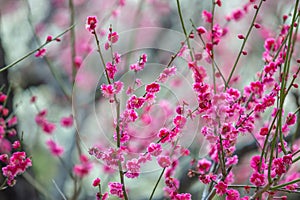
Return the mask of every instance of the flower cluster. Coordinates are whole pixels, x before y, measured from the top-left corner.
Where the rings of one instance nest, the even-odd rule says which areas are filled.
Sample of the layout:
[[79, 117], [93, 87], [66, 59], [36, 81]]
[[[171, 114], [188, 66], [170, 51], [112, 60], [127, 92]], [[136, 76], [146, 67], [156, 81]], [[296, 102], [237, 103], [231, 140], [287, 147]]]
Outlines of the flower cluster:
[[80, 158], [80, 164], [76, 164], [73, 169], [74, 174], [81, 178], [87, 175], [91, 170], [93, 166], [92, 164], [86, 155], [81, 155]]
[[140, 57], [138, 62], [134, 64], [130, 65], [130, 70], [137, 72], [143, 70], [145, 66], [145, 64], [147, 61], [147, 54], [142, 54]]
[[3, 162], [7, 160], [7, 164], [6, 166], [2, 168], [3, 175], [6, 177], [7, 177], [7, 183], [9, 186], [13, 186], [16, 182], [15, 177], [25, 172], [28, 167], [32, 166], [31, 159], [27, 157], [25, 152], [16, 152], [12, 154], [8, 161], [8, 156], [5, 154], [4, 156], [2, 153], [1, 157]]
[[1, 170], [4, 177], [6, 177], [6, 181], [7, 185], [11, 187], [16, 184], [16, 177], [24, 173], [32, 164], [31, 158], [27, 157], [26, 153], [21, 150], [21, 143], [19, 140], [15, 140], [12, 144], [10, 141], [15, 137], [17, 133], [15, 129], [15, 125], [17, 124], [17, 116], [9, 116], [10, 110], [6, 107], [6, 103], [8, 99], [8, 96], [2, 92], [0, 92], [0, 152]]
[[[201, 10], [197, 7], [198, 14], [191, 14], [191, 20], [184, 19], [187, 7], [180, 5], [188, 2], [150, 0], [136, 7], [138, 12], [131, 7], [135, 2], [126, 3], [126, 0], [93, 2], [91, 7], [83, 0], [69, 2], [70, 19], [66, 20], [60, 15], [53, 17], [61, 27], [67, 22], [81, 21], [74, 14], [84, 8], [98, 16], [87, 16], [84, 29], [72, 26], [56, 37], [48, 35], [45, 42], [25, 56], [8, 66], [0, 69], [0, 73], [30, 56], [43, 57], [46, 53], [45, 46], [69, 32], [69, 38], [63, 42], [61, 50], [53, 53], [53, 59], [58, 53], [65, 71], [60, 74], [51, 64], [51, 58], [45, 60], [63, 93], [52, 90], [58, 94], [54, 101], [71, 104], [76, 107], [74, 115], [65, 115], [57, 119], [51, 109], [41, 109], [34, 96], [30, 100], [36, 110], [35, 121], [38, 128], [46, 138], [45, 143], [52, 156], [57, 157], [70, 172], [66, 182], [74, 181], [72, 199], [81, 198], [82, 179], [90, 175], [101, 166], [102, 172], [90, 185], [96, 191], [96, 200], [104, 200], [114, 198], [127, 200], [149, 194], [149, 199], [154, 199], [159, 192], [165, 199], [178, 200], [203, 199], [214, 199], [216, 195], [227, 200], [272, 199], [288, 199], [287, 195], [300, 192], [299, 153], [299, 82], [298, 75], [300, 71], [299, 44], [299, 2], [286, 1], [246, 0], [233, 4], [220, 0], [206, 1], [210, 4]], [[7, 98], [0, 86], [0, 153], [1, 169], [4, 180], [0, 189], [15, 184], [17, 176], [25, 172], [32, 164], [31, 158], [22, 150], [24, 138], [15, 140], [18, 136], [15, 127], [18, 122], [17, 118], [6, 108]], [[126, 31], [122, 33], [114, 29], [124, 30], [123, 24], [124, 18], [127, 25], [148, 25], [157, 27], [159, 19], [164, 19], [160, 26], [181, 27], [183, 32], [179, 42], [175, 40], [177, 32], [171, 31], [170, 35], [165, 35], [166, 29], [158, 33], [158, 28], [134, 29], [136, 38], [129, 38]], [[101, 68], [104, 74], [97, 74], [85, 69], [91, 62], [85, 62], [93, 50], [94, 43], [98, 60], [96, 66]], [[149, 191], [136, 193], [132, 191], [135, 181], [143, 181], [145, 177], [155, 185]], [[72, 142], [66, 149], [57, 134], [67, 130], [74, 131]], [[81, 93], [92, 94], [87, 89], [94, 89], [96, 84], [101, 95], [92, 96], [93, 106], [90, 111], [89, 98], [81, 98]], [[77, 162], [64, 162], [64, 156], [73, 157], [75, 152], [79, 158]], [[94, 121], [103, 120], [101, 132], [92, 126]], [[160, 171], [159, 176], [155, 177], [147, 173], [143, 174], [143, 170]], [[84, 84], [81, 92], [75, 91], [77, 81]], [[162, 45], [160, 49], [149, 48], [149, 42]], [[51, 5], [56, 8], [60, 8], [61, 2], [56, 0]], [[164, 16], [174, 16], [174, 12], [180, 16], [168, 21]], [[275, 13], [278, 20], [269, 21], [271, 13]], [[44, 27], [36, 27], [37, 37]], [[112, 19], [118, 24], [106, 26]], [[91, 120], [95, 111], [99, 119]], [[133, 15], [139, 17], [139, 21], [130, 19]], [[96, 134], [91, 138], [87, 137], [87, 133]], [[71, 190], [58, 191], [63, 195]], [[144, 9], [146, 5], [151, 5], [151, 9]], [[152, 66], [160, 62], [158, 69]], [[89, 156], [85, 154], [87, 145]], [[269, 24], [276, 24], [275, 28]], [[159, 53], [163, 49], [164, 55]], [[109, 179], [102, 178], [109, 175]], [[251, 69], [245, 72], [245, 68]]]

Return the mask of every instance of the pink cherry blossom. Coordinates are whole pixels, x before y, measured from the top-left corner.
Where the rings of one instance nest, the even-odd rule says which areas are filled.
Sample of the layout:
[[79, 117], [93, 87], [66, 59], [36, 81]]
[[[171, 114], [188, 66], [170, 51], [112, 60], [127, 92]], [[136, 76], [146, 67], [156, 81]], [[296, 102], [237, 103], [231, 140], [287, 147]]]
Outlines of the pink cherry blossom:
[[255, 185], [258, 186], [263, 186], [265, 183], [265, 179], [264, 174], [260, 174], [260, 173], [255, 172], [251, 175], [250, 180], [250, 182]]
[[153, 83], [146, 85], [145, 89], [147, 91], [145, 92], [152, 93], [156, 93], [160, 91], [160, 85], [157, 83]]
[[50, 151], [53, 156], [61, 156], [63, 153], [64, 152], [64, 148], [63, 147], [58, 145], [57, 143], [50, 139], [50, 140], [47, 141], [46, 144], [48, 147]]
[[80, 177], [81, 178], [87, 175], [88, 175], [91, 170], [93, 166], [91, 162], [89, 160], [87, 156], [83, 155], [81, 155], [80, 158], [80, 164], [76, 164], [73, 168], [73, 170], [74, 174]]
[[88, 16], [86, 22], [86, 28], [89, 32], [94, 33], [96, 28], [96, 26], [98, 21], [96, 16]]
[[160, 155], [162, 151], [162, 148], [160, 144], [156, 143], [152, 143], [148, 146], [147, 150], [152, 156], [156, 156], [155, 157]]
[[157, 157], [158, 163], [162, 168], [170, 167], [169, 166], [171, 165], [171, 161], [169, 157], [167, 156], [159, 156]]
[[117, 182], [110, 182], [108, 185], [110, 194], [111, 194], [118, 197], [122, 199], [123, 197], [122, 184]]
[[227, 189], [228, 185], [222, 181], [221, 181], [215, 185], [216, 193], [220, 196], [224, 195], [225, 194], [226, 194]]
[[62, 117], [60, 121], [60, 123], [62, 127], [67, 127], [65, 128], [73, 126], [73, 116], [71, 115], [67, 117]]
[[92, 185], [95, 187], [99, 186], [101, 182], [101, 179], [100, 178], [96, 178], [96, 180], [95, 178]]

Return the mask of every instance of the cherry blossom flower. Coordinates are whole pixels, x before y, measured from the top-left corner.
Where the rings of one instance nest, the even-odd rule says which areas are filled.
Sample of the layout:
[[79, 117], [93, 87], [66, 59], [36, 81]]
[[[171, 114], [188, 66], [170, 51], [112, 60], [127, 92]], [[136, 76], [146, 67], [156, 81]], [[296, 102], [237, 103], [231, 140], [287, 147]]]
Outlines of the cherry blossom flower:
[[267, 51], [276, 50], [276, 42], [274, 38], [269, 38], [265, 40], [264, 47], [266, 50]]
[[109, 33], [108, 36], [108, 40], [113, 43], [116, 43], [118, 41], [119, 37], [119, 35], [115, 32], [111, 32], [113, 33]]
[[96, 26], [98, 21], [96, 16], [88, 16], [86, 22], [86, 28], [89, 32], [94, 33], [95, 33]]
[[187, 120], [186, 117], [185, 117], [181, 115], [177, 115], [173, 120], [174, 125], [179, 128], [183, 128], [186, 123]]
[[71, 115], [67, 117], [62, 117], [60, 121], [60, 123], [62, 127], [67, 127], [65, 128], [73, 126], [73, 116]]
[[52, 134], [56, 128], [56, 125], [53, 123], [52, 123], [45, 121], [42, 126], [42, 130], [46, 133], [48, 134]]
[[4, 103], [7, 99], [7, 95], [4, 94], [0, 92], [0, 103]]
[[50, 139], [50, 140], [47, 141], [46, 144], [50, 150], [51, 154], [54, 156], [61, 156], [63, 154], [64, 150], [64, 148], [63, 147], [58, 145], [57, 143]]
[[267, 135], [269, 131], [268, 127], [263, 127], [262, 129], [261, 127], [259, 134], [262, 136], [266, 136]]
[[124, 186], [120, 183], [116, 182], [110, 182], [108, 185], [110, 194], [111, 194], [118, 197], [122, 199], [124, 195], [123, 194], [122, 187]]
[[297, 118], [295, 114], [293, 113], [288, 113], [286, 121], [286, 124], [290, 126], [290, 125], [294, 125], [296, 122]]
[[100, 178], [96, 178], [96, 180], [95, 178], [92, 184], [92, 186], [96, 187], [100, 185], [101, 181], [101, 179]]
[[144, 104], [145, 102], [145, 98], [141, 97], [138, 97], [134, 95], [133, 94], [127, 102], [127, 109], [137, 109], [141, 108]]
[[35, 57], [44, 57], [46, 54], [46, 49], [44, 48], [39, 50], [38, 50], [36, 54], [35, 53]]
[[206, 10], [205, 10], [202, 12], [202, 16], [205, 22], [210, 23], [212, 23], [212, 13]]
[[[260, 169], [264, 169], [268, 166], [265, 164], [265, 162], [264, 158], [262, 158], [262, 161], [260, 164], [260, 159], [261, 157], [258, 155], [255, 156], [253, 156], [250, 162], [250, 166], [256, 171], [259, 171]], [[259, 170], [259, 166], [261, 167]]]
[[199, 159], [197, 166], [197, 168], [199, 172], [200, 173], [204, 174], [209, 171], [210, 168], [212, 164], [211, 161], [208, 160], [204, 158], [200, 160]]
[[170, 167], [169, 166], [171, 165], [171, 161], [169, 157], [167, 156], [159, 156], [157, 157], [158, 163], [162, 168]]
[[110, 79], [114, 79], [115, 75], [117, 71], [116, 65], [114, 65], [110, 62], [107, 62], [106, 65], [106, 70], [108, 74], [108, 76]]
[[231, 190], [227, 190], [226, 195], [227, 193], [226, 200], [236, 200], [240, 198], [240, 195], [238, 191], [233, 189], [229, 189]]
[[169, 68], [165, 68], [161, 74], [159, 75], [158, 82], [165, 83], [169, 77], [175, 74], [177, 69], [175, 66], [173, 66]]
[[263, 186], [265, 183], [265, 179], [264, 174], [259, 174], [261, 173], [254, 172], [251, 176], [250, 178], [250, 182], [256, 186]]
[[32, 166], [32, 163], [30, 158], [26, 157], [26, 153], [24, 152], [16, 152], [14, 153], [13, 153], [9, 160], [9, 161], [8, 165], [2, 168], [3, 175], [8, 178], [7, 183], [9, 186], [13, 186], [16, 182], [15, 177], [25, 172], [28, 167]]
[[112, 84], [102, 84], [101, 86], [101, 90], [103, 94], [104, 97], [112, 99], [115, 94], [121, 93], [120, 92], [123, 88], [123, 82], [119, 81], [117, 81]]
[[126, 166], [127, 170], [128, 170], [125, 175], [129, 178], [135, 178], [139, 176], [140, 170], [140, 164], [138, 159], [134, 158], [134, 159], [127, 161]]
[[157, 156], [161, 154], [162, 150], [162, 148], [160, 144], [156, 143], [152, 143], [148, 146], [147, 150], [151, 155], [156, 157]]
[[137, 72], [143, 70], [145, 66], [145, 64], [147, 61], [147, 54], [142, 54], [140, 57], [139, 61], [137, 61], [139, 62], [131, 65], [130, 66], [130, 70]]
[[160, 128], [158, 135], [157, 135], [161, 140], [162, 143], [164, 143], [170, 139], [169, 137], [170, 135], [170, 130], [166, 128], [162, 128], [161, 130]]
[[16, 149], [20, 148], [21, 146], [20, 140], [19, 142], [18, 140], [16, 141], [12, 144], [12, 146], [15, 150]]
[[219, 196], [225, 195], [223, 194], [226, 194], [227, 189], [228, 185], [222, 181], [218, 182], [215, 186], [216, 192]]
[[232, 17], [235, 21], [239, 21], [243, 16], [243, 12], [239, 9], [237, 10], [236, 10], [232, 13]]
[[156, 93], [160, 91], [160, 85], [159, 84], [154, 82], [155, 83], [153, 83], [146, 85], [145, 89], [147, 93]]
[[87, 156], [83, 155], [81, 155], [80, 158], [80, 164], [76, 164], [73, 168], [73, 170], [74, 174], [82, 178], [83, 177], [87, 175], [88, 175], [91, 170], [93, 166], [91, 162], [89, 160]]
[[200, 33], [200, 35], [205, 33], [208, 31], [204, 28], [206, 27], [201, 26], [199, 27], [197, 27], [197, 31], [199, 35]]

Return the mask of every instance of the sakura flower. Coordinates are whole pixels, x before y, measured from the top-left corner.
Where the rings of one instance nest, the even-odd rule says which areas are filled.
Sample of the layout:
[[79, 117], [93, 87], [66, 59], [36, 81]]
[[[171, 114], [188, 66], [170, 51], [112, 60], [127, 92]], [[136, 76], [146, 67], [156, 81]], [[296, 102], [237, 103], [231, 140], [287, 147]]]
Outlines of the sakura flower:
[[161, 140], [162, 143], [164, 143], [169, 140], [170, 132], [171, 131], [165, 128], [161, 128], [163, 129], [160, 129], [158, 135], [157, 135]]
[[117, 53], [114, 53], [114, 59], [116, 64], [120, 63], [121, 61], [121, 55]]
[[207, 11], [208, 10], [204, 10], [202, 13], [202, 18], [206, 21], [204, 22], [211, 23], [212, 23], [212, 13]]
[[152, 159], [150, 154], [149, 153], [145, 154], [143, 153], [139, 155], [138, 162], [141, 163], [146, 163], [147, 161], [151, 161]]
[[173, 66], [169, 68], [165, 68], [161, 74], [159, 76], [158, 81], [162, 83], [166, 82], [167, 78], [175, 74], [177, 69], [175, 68], [177, 67]]
[[199, 159], [197, 166], [199, 173], [202, 173], [203, 174], [209, 171], [210, 168], [212, 163], [210, 162], [212, 161], [208, 161], [208, 160], [204, 158], [200, 160]]
[[167, 156], [159, 156], [157, 157], [158, 163], [162, 168], [170, 167], [169, 166], [171, 165], [171, 161], [169, 157]]
[[100, 194], [99, 191], [96, 195], [96, 200], [107, 200], [109, 196], [108, 193], [108, 192], [103, 193], [105, 194]]
[[275, 173], [276, 175], [280, 176], [286, 172], [286, 167], [284, 161], [283, 163], [283, 158], [275, 158], [273, 161], [272, 165], [272, 169]]
[[26, 153], [24, 152], [16, 152], [14, 153], [13, 153], [9, 160], [9, 161], [8, 165], [2, 168], [3, 175], [8, 178], [7, 183], [9, 186], [13, 186], [14, 185], [16, 181], [14, 180], [16, 176], [21, 174], [25, 172], [28, 167], [32, 166], [31, 159], [26, 157]]
[[35, 57], [44, 57], [46, 53], [46, 49], [44, 48], [39, 50], [38, 50], [36, 54], [35, 53]]
[[86, 28], [89, 32], [94, 33], [95, 31], [96, 26], [98, 21], [96, 16], [88, 16], [87, 19], [86, 24]]
[[266, 51], [270, 52], [269, 51], [277, 49], [276, 48], [276, 42], [274, 38], [268, 38], [265, 40], [264, 47], [266, 50]]
[[50, 151], [53, 156], [61, 156], [63, 154], [64, 150], [65, 149], [57, 144], [57, 143], [50, 139], [50, 140], [47, 141], [46, 144], [48, 147]]
[[162, 151], [161, 145], [157, 143], [152, 143], [148, 146], [147, 150], [152, 156], [156, 156], [160, 155], [160, 154]]
[[259, 134], [262, 136], [266, 136], [267, 135], [269, 131], [268, 127], [263, 127], [262, 129], [261, 127]]
[[187, 120], [186, 117], [185, 117], [181, 115], [177, 115], [173, 120], [174, 125], [179, 128], [183, 128]]
[[96, 178], [96, 180], [95, 178], [92, 185], [95, 187], [99, 186], [101, 182], [101, 179], [100, 178]]
[[103, 84], [101, 86], [101, 90], [103, 94], [103, 96], [107, 98], [111, 98], [116, 94], [117, 94], [122, 90], [123, 86], [123, 82], [119, 81], [117, 81], [112, 84], [107, 84], [109, 85]]
[[216, 193], [220, 196], [224, 195], [226, 192], [228, 186], [227, 185], [227, 184], [222, 181], [219, 182], [215, 185]]
[[46, 120], [47, 110], [43, 110], [41, 111], [37, 114], [35, 118], [35, 123], [36, 121], [37, 125], [42, 126], [45, 122]]
[[7, 123], [8, 127], [11, 127], [17, 124], [17, 118], [18, 117], [14, 116], [13, 117], [9, 119]]
[[[260, 158], [262, 158], [258, 155], [255, 156], [253, 156], [250, 162], [250, 165], [252, 168], [253, 169], [256, 171], [259, 171], [260, 169], [264, 169], [268, 166], [265, 164], [265, 161], [263, 157], [260, 164]], [[260, 166], [261, 168], [258, 167]]]
[[243, 16], [243, 12], [239, 9], [237, 10], [232, 13], [232, 17], [235, 21], [239, 21]]
[[56, 125], [52, 123], [45, 121], [42, 126], [42, 130], [46, 133], [48, 134], [52, 134], [56, 128]]
[[9, 161], [9, 158], [7, 154], [1, 154], [0, 157], [0, 161], [6, 163]]
[[108, 185], [110, 193], [111, 194], [118, 197], [122, 199], [123, 197], [123, 193], [122, 189], [123, 185], [121, 183], [115, 182], [110, 182]]
[[81, 155], [80, 158], [80, 164], [76, 164], [73, 168], [73, 170], [74, 174], [82, 178], [83, 177], [87, 175], [91, 170], [93, 166], [91, 162], [89, 161], [87, 156], [83, 155]]
[[140, 170], [140, 164], [138, 160], [139, 159], [135, 159], [134, 157], [134, 159], [127, 161], [126, 166], [127, 170], [128, 170], [125, 175], [129, 178], [135, 178], [139, 176]]
[[263, 84], [259, 81], [255, 81], [257, 82], [251, 82], [250, 85], [251, 90], [253, 93], [258, 95], [261, 96], [264, 90]]
[[21, 144], [20, 141], [16, 140], [18, 141], [15, 141], [12, 145], [13, 148], [16, 149], [20, 148]]
[[0, 103], [4, 103], [6, 101], [7, 97], [8, 96], [0, 92]]
[[226, 195], [227, 193], [226, 200], [236, 200], [240, 198], [240, 195], [238, 191], [233, 189], [229, 189], [231, 190], [227, 190]]
[[151, 93], [155, 93], [159, 92], [160, 88], [160, 85], [157, 83], [153, 82], [153, 83], [146, 85], [146, 86], [145, 88], [146, 92]]
[[130, 70], [137, 72], [143, 70], [145, 66], [145, 64], [147, 61], [147, 56], [146, 54], [142, 54], [140, 57], [139, 61], [137, 61], [139, 62], [131, 65], [130, 66]]
[[60, 121], [60, 123], [62, 127], [67, 127], [65, 128], [70, 127], [73, 125], [73, 116], [71, 115], [68, 117], [62, 117]]
[[297, 116], [293, 113], [288, 113], [286, 121], [287, 126], [288, 125], [294, 125], [296, 122]]
[[258, 186], [263, 186], [265, 183], [265, 179], [264, 174], [261, 174], [257, 172], [255, 172], [251, 175], [250, 180], [250, 182], [255, 185]]
[[108, 40], [113, 43], [116, 43], [118, 41], [119, 37], [119, 35], [115, 32], [111, 32], [113, 33], [109, 33], [108, 36]]
[[54, 38], [50, 35], [48, 35], [46, 39], [46, 42], [51, 42], [53, 39]]
[[172, 199], [177, 200], [191, 200], [192, 198], [191, 199], [192, 195], [189, 193], [179, 193], [181, 194], [177, 194], [173, 197], [172, 198]]
[[198, 27], [197, 28], [198, 35], [199, 33], [200, 35], [205, 33], [208, 31], [202, 26]]
[[108, 74], [108, 76], [110, 79], [114, 79], [115, 75], [117, 71], [116, 65], [114, 65], [110, 62], [106, 63], [106, 70]]
[[127, 108], [130, 109], [137, 109], [141, 108], [144, 104], [145, 100], [146, 99], [142, 97], [138, 97], [134, 95], [132, 95], [132, 96], [127, 102]]
[[228, 157], [225, 164], [227, 165], [225, 166], [236, 165], [238, 162], [238, 157], [239, 156], [235, 155], [231, 157]]

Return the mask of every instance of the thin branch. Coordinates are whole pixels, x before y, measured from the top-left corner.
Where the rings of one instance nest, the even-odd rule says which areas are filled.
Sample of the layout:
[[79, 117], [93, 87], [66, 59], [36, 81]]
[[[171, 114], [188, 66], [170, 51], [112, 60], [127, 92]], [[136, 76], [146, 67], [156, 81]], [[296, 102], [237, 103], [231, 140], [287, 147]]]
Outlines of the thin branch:
[[0, 73], [14, 66], [22, 61], [32, 55], [36, 52], [38, 51], [49, 44], [50, 43], [57, 40], [58, 39], [69, 31], [74, 28], [75, 24], [74, 24], [68, 28], [64, 31], [52, 39], [53, 40], [47, 41], [37, 48], [29, 52], [25, 55], [12, 63], [6, 66], [1, 68], [0, 71]]
[[153, 196], [158, 185], [164, 173], [166, 168], [163, 168], [163, 169], [154, 187], [150, 196], [149, 200], [152, 200]]

